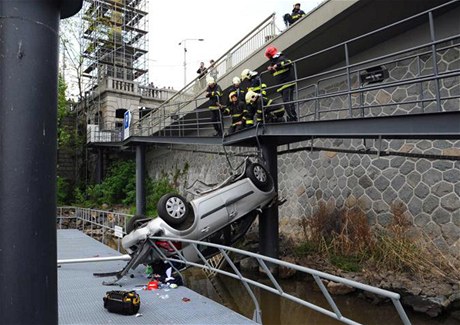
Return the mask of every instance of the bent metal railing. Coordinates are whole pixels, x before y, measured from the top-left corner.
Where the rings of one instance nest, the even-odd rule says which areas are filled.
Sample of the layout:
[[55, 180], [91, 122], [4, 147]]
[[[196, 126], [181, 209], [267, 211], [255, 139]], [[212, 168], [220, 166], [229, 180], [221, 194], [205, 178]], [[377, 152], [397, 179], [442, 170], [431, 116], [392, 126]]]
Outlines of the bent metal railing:
[[[206, 242], [182, 239], [162, 237], [150, 237], [153, 246], [163, 260], [170, 262], [173, 266], [179, 264], [196, 267], [224, 275], [240, 281], [247, 290], [255, 305], [254, 320], [261, 324], [261, 312], [259, 304], [254, 293], [249, 285], [254, 286], [285, 298], [321, 313], [344, 323], [353, 325], [360, 324], [343, 315], [322, 280], [326, 280], [335, 282], [390, 299], [395, 307], [402, 323], [406, 325], [411, 323], [401, 304], [399, 294], [354, 281], [343, 278], [298, 265], [273, 258], [235, 248]], [[276, 267], [282, 267], [294, 270], [301, 273], [312, 276], [328, 303], [331, 310], [319, 306], [285, 291], [273, 275], [271, 271]], [[242, 274], [231, 258], [232, 255], [238, 255], [253, 259], [258, 263], [259, 269], [261, 269], [271, 282], [272, 286], [254, 280]], [[203, 255], [198, 247], [208, 247], [216, 249], [222, 254], [231, 269], [222, 269], [212, 266]], [[192, 246], [200, 258], [201, 262], [196, 262], [188, 261], [175, 246], [172, 242], [180, 242]], [[155, 243], [156, 240], [161, 241], [167, 241], [174, 250], [176, 255], [168, 258]]]
[[[184, 239], [152, 236], [150, 240], [151, 245], [162, 259], [169, 262], [177, 270], [178, 264], [190, 267], [197, 267], [210, 272], [221, 274], [240, 281], [247, 291], [255, 306], [253, 320], [262, 324], [262, 312], [256, 296], [251, 286], [259, 288], [280, 296], [330, 317], [346, 324], [356, 325], [361, 323], [352, 320], [343, 315], [322, 280], [332, 281], [390, 299], [395, 307], [398, 314], [403, 324], [407, 325], [411, 323], [401, 304], [399, 294], [309, 268], [240, 249], [202, 241], [197, 241]], [[57, 208], [57, 229], [67, 228], [78, 229], [92, 237], [98, 237], [94, 230], [101, 229], [103, 235], [101, 240], [104, 244], [108, 244], [108, 238], [113, 238], [117, 226], [122, 227], [122, 233], [125, 234], [126, 225], [128, 220], [132, 215], [101, 210], [66, 206]], [[331, 310], [324, 308], [285, 291], [272, 273], [273, 270], [280, 267], [290, 269], [311, 276], [320, 289]], [[272, 286], [257, 281], [246, 276], [239, 270], [234, 261], [236, 256], [254, 259], [259, 267], [271, 282]], [[223, 269], [210, 263], [203, 255], [203, 247], [214, 249], [224, 257], [230, 268]], [[185, 245], [191, 245], [199, 257], [201, 261], [188, 261], [176, 247], [173, 243], [181, 242]], [[174, 256], [166, 256], [161, 249], [155, 243], [156, 241], [167, 242], [175, 252]], [[96, 261], [95, 257], [59, 261], [61, 264], [68, 263], [87, 263]], [[98, 256], [97, 261], [126, 260], [129, 256], [123, 255], [118, 258], [114, 257], [108, 258]], [[117, 247], [110, 246], [121, 252], [120, 240], [117, 237]]]
[[[460, 49], [460, 33], [443, 38], [436, 38], [436, 28], [433, 16], [436, 11], [444, 9], [460, 1], [454, 0], [444, 4], [347, 41], [295, 60], [296, 84], [294, 103], [300, 121], [312, 121], [422, 113], [438, 112], [460, 110], [460, 93], [456, 87], [460, 74], [460, 67], [457, 59], [447, 63], [443, 58], [458, 56]], [[186, 136], [194, 130], [193, 136], [208, 136], [212, 125], [205, 109], [199, 110], [205, 106], [207, 99], [198, 97], [192, 100], [174, 101], [167, 102], [156, 111], [132, 126], [130, 134], [142, 136], [158, 135], [163, 136]], [[354, 43], [377, 34], [386, 32], [392, 28], [398, 28], [411, 21], [419, 21], [425, 17], [428, 27], [426, 31], [428, 41], [424, 41], [420, 44], [380, 56], [351, 63], [350, 48]], [[297, 68], [300, 64], [308, 66], [309, 62], [322, 56], [337, 55], [337, 50], [343, 54], [343, 64], [325, 71], [311, 75], [300, 75]], [[378, 83], [370, 83], [362, 80], [363, 72], [376, 67], [382, 67], [388, 71], [388, 77]], [[266, 87], [270, 97], [282, 106], [279, 96], [273, 94], [280, 85]], [[263, 71], [261, 79], [268, 81], [271, 76]]]

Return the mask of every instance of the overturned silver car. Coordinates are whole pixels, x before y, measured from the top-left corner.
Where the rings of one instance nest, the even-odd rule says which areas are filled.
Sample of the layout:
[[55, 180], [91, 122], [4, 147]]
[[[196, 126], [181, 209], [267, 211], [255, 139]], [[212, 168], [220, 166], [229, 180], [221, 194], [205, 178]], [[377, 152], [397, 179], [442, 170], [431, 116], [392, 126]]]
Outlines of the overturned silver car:
[[[150, 219], [140, 216], [133, 217], [127, 225], [127, 235], [122, 238], [122, 246], [132, 256], [131, 260], [123, 270], [115, 274], [118, 280], [131, 269], [136, 267], [140, 264], [146, 264], [160, 258], [160, 255], [151, 249], [150, 237], [155, 236], [196, 240], [231, 246], [244, 236], [259, 213], [263, 208], [275, 202], [277, 196], [272, 178], [264, 166], [246, 159], [243, 170], [240, 174], [231, 176], [219, 185], [198, 193], [194, 199], [189, 202], [179, 194], [167, 194], [160, 199], [157, 206], [158, 218]], [[156, 240], [155, 245], [161, 248], [163, 254], [170, 256], [176, 254], [177, 249], [188, 261], [200, 261], [196, 250], [182, 242], [171, 242], [175, 247], [171, 247], [168, 241], [163, 242]], [[204, 256], [208, 257], [214, 254], [213, 250], [205, 251], [199, 252]]]

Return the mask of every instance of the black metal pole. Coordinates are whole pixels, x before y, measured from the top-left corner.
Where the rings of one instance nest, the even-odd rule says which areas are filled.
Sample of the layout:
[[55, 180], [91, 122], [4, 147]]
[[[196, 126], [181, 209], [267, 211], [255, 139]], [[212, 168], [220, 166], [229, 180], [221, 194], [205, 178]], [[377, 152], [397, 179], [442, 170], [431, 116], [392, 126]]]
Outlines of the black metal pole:
[[101, 184], [103, 179], [103, 171], [104, 157], [103, 155], [104, 153], [102, 148], [98, 148], [97, 151], [96, 171], [95, 180], [96, 184]]
[[[81, 1], [68, 1], [52, 0], [16, 1], [0, 0], [0, 224], [0, 316], [2, 324], [58, 324], [57, 285], [56, 216], [56, 144], [58, 40], [59, 19], [62, 15], [69, 16], [77, 12], [81, 7]], [[67, 5], [76, 10], [68, 10]]]
[[145, 215], [146, 211], [146, 202], [145, 179], [145, 147], [142, 143], [136, 146], [136, 215]]
[[[259, 226], [260, 254], [274, 258], [278, 258], [279, 252], [279, 222], [278, 207], [277, 205], [264, 209], [262, 217], [259, 220]], [[278, 178], [277, 149], [276, 145], [268, 144], [261, 144], [262, 152], [268, 169], [273, 179], [275, 187], [275, 190], [278, 190]]]

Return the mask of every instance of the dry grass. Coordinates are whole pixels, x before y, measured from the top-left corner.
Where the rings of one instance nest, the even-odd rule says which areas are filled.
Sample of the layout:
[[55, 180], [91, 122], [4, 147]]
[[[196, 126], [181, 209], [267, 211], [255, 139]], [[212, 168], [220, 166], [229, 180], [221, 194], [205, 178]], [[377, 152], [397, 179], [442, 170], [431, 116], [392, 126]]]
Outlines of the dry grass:
[[392, 207], [392, 222], [385, 227], [375, 227], [371, 229], [365, 214], [360, 208], [339, 211], [330, 204], [320, 203], [316, 212], [310, 218], [306, 218], [301, 221], [309, 247], [308, 252], [312, 252], [312, 247], [320, 254], [329, 258], [331, 262], [345, 270], [356, 270], [364, 267], [378, 270], [405, 273], [421, 278], [440, 277], [456, 283], [460, 280], [460, 268], [458, 264], [458, 260], [446, 252], [442, 252], [430, 238], [420, 230], [415, 231], [419, 236], [414, 236], [414, 227], [409, 219], [403, 206], [396, 204]]

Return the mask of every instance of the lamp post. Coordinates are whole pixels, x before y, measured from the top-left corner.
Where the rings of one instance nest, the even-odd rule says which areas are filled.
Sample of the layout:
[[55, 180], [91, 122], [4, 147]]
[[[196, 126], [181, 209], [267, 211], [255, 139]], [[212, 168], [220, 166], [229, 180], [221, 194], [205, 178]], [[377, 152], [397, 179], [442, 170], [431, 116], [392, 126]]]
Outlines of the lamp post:
[[187, 52], [186, 43], [188, 41], [204, 41], [204, 39], [200, 38], [195, 39], [187, 38], [189, 39], [185, 39], [178, 43], [180, 44], [177, 45], [183, 45], [184, 51], [184, 59], [183, 63], [184, 71], [184, 87], [185, 87], [187, 83], [186, 80], [186, 56]]

